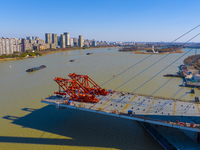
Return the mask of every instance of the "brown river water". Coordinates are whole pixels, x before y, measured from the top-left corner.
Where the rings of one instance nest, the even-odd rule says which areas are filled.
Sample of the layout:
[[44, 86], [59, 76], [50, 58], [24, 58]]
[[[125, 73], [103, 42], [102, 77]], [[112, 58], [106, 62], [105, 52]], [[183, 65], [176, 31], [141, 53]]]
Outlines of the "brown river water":
[[[101, 85], [113, 77], [113, 75], [118, 76], [101, 87], [119, 91], [132, 92], [146, 81], [183, 54], [172, 54], [167, 57], [128, 82], [119, 88], [118, 87], [125, 82], [135, 76], [143, 70], [166, 55], [153, 55], [127, 71], [119, 76], [116, 75], [148, 56], [145, 54], [132, 54], [129, 52], [118, 52], [118, 48], [111, 48], [111, 50], [105, 49], [99, 49], [81, 50], [61, 52], [31, 59], [2, 62], [0, 64], [0, 149], [5, 150], [15, 150], [28, 149], [45, 150], [49, 149], [58, 150], [66, 149], [71, 150], [114, 150], [118, 149], [123, 150], [142, 150], [144, 149], [157, 150], [162, 148], [146, 131], [139, 123], [130, 120], [75, 110], [66, 109], [62, 110], [56, 108], [52, 106], [41, 103], [41, 99], [53, 94], [54, 91], [58, 91], [58, 84], [52, 80], [57, 77], [69, 78], [68, 73], [86, 74], [92, 78], [97, 84]], [[141, 94], [150, 95], [159, 87], [171, 78], [164, 78], [162, 74], [170, 73], [174, 73], [178, 71], [177, 65], [182, 64], [184, 58], [190, 55], [194, 55], [194, 50], [179, 60], [171, 66], [135, 92]], [[194, 95], [184, 93], [190, 92], [190, 88], [182, 88], [178, 86], [182, 81], [182, 78], [174, 78], [157, 92], [153, 95], [171, 98], [179, 89], [179, 93], [172, 98], [178, 98], [185, 95], [182, 99], [186, 100], [190, 100], [194, 99]], [[24, 72], [29, 68], [40, 66], [46, 64], [47, 68], [31, 73]], [[70, 59], [75, 59], [75, 62], [69, 62]], [[92, 55], [85, 54], [92, 51]], [[198, 94], [198, 89], [194, 91]], [[188, 49], [183, 50], [187, 51]]]

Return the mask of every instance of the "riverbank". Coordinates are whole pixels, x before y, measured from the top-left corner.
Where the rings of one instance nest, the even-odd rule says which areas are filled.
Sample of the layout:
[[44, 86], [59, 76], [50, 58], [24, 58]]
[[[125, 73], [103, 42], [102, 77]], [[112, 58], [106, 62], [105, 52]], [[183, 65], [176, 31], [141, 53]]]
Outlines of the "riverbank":
[[183, 60], [185, 61], [183, 61], [185, 65], [189, 65], [192, 66], [198, 70], [200, 70], [200, 55], [190, 55], [192, 56], [188, 56], [188, 57]]
[[61, 48], [54, 50], [49, 50], [41, 51], [39, 52], [43, 55], [53, 54], [54, 53], [67, 51], [76, 50], [81, 50], [94, 49], [105, 48], [116, 47], [118, 46], [94, 46], [96, 47], [93, 46], [91, 47], [73, 47]]
[[126, 47], [117, 51], [122, 52], [134, 52], [134, 54], [167, 54], [180, 53], [184, 53], [184, 51], [182, 51], [183, 47], [171, 46], [170, 46], [166, 48], [158, 47], [154, 48], [154, 52], [153, 53], [152, 48], [149, 47], [141, 49], [142, 48], [138, 49], [137, 47], [133, 46], [133, 47], [126, 48]]
[[[55, 53], [63, 52], [65, 51], [80, 50], [95, 49], [103, 48], [118, 47], [116, 46], [112, 45], [114, 46], [104, 46], [88, 47], [72, 47], [66, 48], [52, 49], [40, 51], [37, 51], [43, 56]], [[22, 57], [8, 58], [0, 59], [0, 62], [15, 60], [20, 60], [32, 58], [34, 58], [37, 56], [32, 56], [28, 57]]]
[[24, 57], [18, 58], [20, 57], [12, 58], [8, 58], [0, 59], [0, 62], [8, 61], [15, 60], [21, 60], [25, 59], [36, 58], [33, 56], [29, 57]]
[[133, 53], [135, 54], [167, 54], [180, 53], [186, 53], [184, 51], [180, 50], [175, 50], [177, 51], [169, 52], [163, 52], [159, 53], [147, 52], [143, 52], [137, 51]]

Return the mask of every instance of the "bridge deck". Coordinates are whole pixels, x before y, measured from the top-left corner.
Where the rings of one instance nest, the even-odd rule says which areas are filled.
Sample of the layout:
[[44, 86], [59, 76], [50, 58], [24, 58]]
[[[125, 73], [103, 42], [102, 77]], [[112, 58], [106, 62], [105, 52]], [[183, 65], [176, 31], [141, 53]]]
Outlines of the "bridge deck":
[[[143, 96], [125, 94], [125, 95], [116, 92], [105, 96], [97, 96], [99, 102], [95, 104], [93, 103], [86, 103], [75, 101], [71, 104], [65, 103], [70, 98], [68, 97], [64, 98], [58, 97], [54, 95], [42, 100], [42, 102], [54, 105], [61, 107], [65, 107], [87, 111], [120, 117], [128, 119], [156, 124], [166, 126], [187, 130], [200, 132], [200, 107], [198, 103], [169, 100]], [[132, 114], [128, 114], [128, 110], [132, 110]], [[194, 126], [191, 125], [194, 123]]]

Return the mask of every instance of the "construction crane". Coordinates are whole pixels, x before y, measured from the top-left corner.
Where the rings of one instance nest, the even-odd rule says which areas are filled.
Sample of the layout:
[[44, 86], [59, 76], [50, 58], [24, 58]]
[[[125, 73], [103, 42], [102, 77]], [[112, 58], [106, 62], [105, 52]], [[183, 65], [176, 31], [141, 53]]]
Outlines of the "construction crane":
[[101, 95], [108, 95], [109, 92], [105, 90], [107, 89], [102, 89], [97, 83], [92, 80], [89, 76], [85, 75], [78, 75], [74, 73], [72, 74], [67, 75], [73, 80], [77, 82], [77, 83], [83, 90], [88, 92], [92, 94]]
[[67, 93], [70, 97], [70, 100], [85, 102], [95, 103], [99, 102], [99, 99], [96, 98], [95, 95], [107, 95], [109, 92], [104, 89], [103, 89], [90, 78], [89, 76], [85, 75], [78, 75], [74, 73], [73, 74], [69, 74], [69, 77], [72, 79], [65, 79], [58, 77], [57, 77], [53, 80], [58, 83], [58, 84], [64, 91], [65, 92], [58, 91], [60, 92], [55, 92], [55, 94], [62, 95], [67, 95]]

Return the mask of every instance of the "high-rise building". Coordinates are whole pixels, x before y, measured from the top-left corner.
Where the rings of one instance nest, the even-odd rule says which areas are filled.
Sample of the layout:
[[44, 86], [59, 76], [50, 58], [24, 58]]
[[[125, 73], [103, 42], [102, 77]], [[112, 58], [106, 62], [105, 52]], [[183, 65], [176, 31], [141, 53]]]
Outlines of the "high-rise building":
[[5, 41], [5, 54], [10, 54], [9, 49], [9, 39], [7, 38], [3, 41]]
[[97, 42], [93, 39], [92, 44], [92, 46], [97, 46]]
[[6, 54], [6, 47], [5, 49], [6, 45], [6, 39], [2, 39], [2, 54]]
[[79, 47], [83, 47], [83, 36], [81, 35], [79, 35], [78, 43]]
[[70, 46], [70, 42], [69, 41], [70, 37], [69, 32], [66, 32], [64, 33], [65, 37], [65, 44], [66, 48], [68, 46]]
[[51, 33], [45, 33], [45, 43], [50, 44], [51, 42]]
[[23, 52], [27, 50], [27, 44], [26, 39], [22, 39], [22, 50]]
[[[28, 50], [32, 50], [34, 45], [36, 44], [34, 42], [30, 43], [29, 40], [24, 39], [20, 39], [20, 40], [17, 38], [0, 38], [0, 55], [3, 54], [12, 54], [17, 51], [18, 52], [20, 52]], [[33, 40], [29, 39], [32, 41], [35, 41]]]
[[69, 43], [70, 41], [70, 46], [73, 47], [74, 45], [74, 43], [73, 38], [70, 38]]
[[61, 48], [65, 48], [65, 35], [60, 35], [60, 46]]
[[57, 34], [52, 34], [52, 43], [56, 44], [54, 45], [57, 46], [58, 45], [58, 41]]
[[32, 40], [36, 40], [37, 37], [33, 36], [32, 35]]
[[57, 36], [58, 45], [60, 46], [60, 36]]
[[78, 38], [73, 38], [74, 46], [77, 47], [78, 45]]
[[14, 43], [14, 39], [13, 38], [9, 38], [8, 40], [9, 44], [9, 52], [7, 53], [12, 54], [14, 50], [13, 49]]

